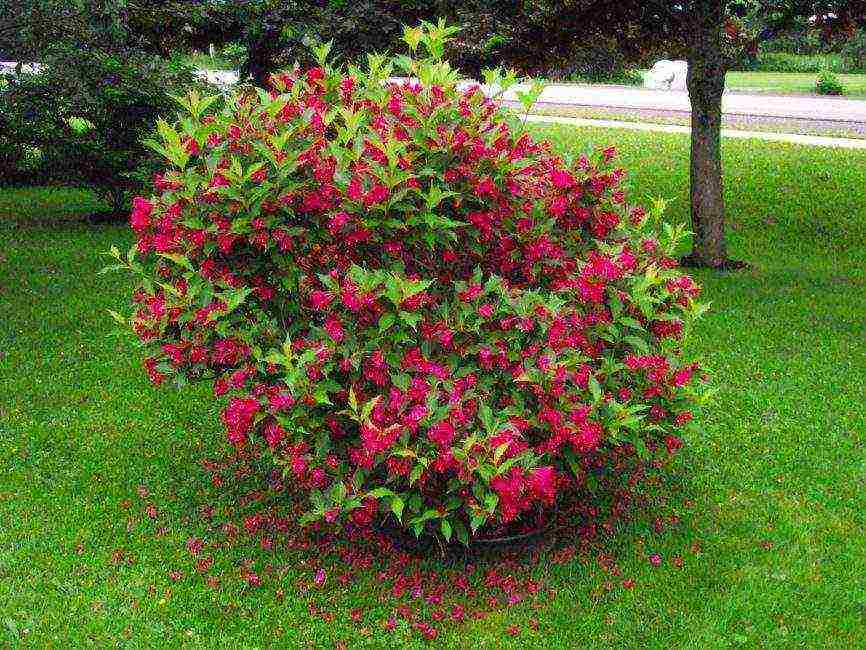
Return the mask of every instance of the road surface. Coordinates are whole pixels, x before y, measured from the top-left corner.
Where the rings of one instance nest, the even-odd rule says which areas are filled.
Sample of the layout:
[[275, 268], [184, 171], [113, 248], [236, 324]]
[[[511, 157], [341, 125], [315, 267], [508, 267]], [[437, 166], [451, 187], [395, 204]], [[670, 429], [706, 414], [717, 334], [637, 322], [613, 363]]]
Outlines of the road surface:
[[[778, 95], [754, 93], [726, 92], [723, 98], [723, 115], [733, 118], [768, 118], [772, 120], [785, 119], [807, 122], [836, 123], [841, 128], [856, 129], [866, 127], [866, 100], [804, 95]], [[539, 108], [547, 106], [645, 111], [668, 114], [688, 115], [691, 107], [687, 92], [672, 90], [654, 90], [623, 86], [562, 84], [547, 85], [538, 101]], [[517, 100], [513, 88], [502, 97], [507, 100]]]

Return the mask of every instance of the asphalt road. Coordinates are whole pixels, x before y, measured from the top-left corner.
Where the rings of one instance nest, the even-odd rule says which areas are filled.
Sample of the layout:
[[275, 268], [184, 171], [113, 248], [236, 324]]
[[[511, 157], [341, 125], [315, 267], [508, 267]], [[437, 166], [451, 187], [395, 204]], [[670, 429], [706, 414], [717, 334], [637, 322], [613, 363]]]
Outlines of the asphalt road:
[[[732, 117], [755, 117], [778, 118], [807, 121], [836, 122], [842, 125], [866, 125], [866, 100], [802, 95], [778, 95], [754, 93], [726, 92], [723, 99], [723, 114]], [[562, 84], [547, 85], [538, 101], [539, 106], [545, 105], [639, 110], [682, 115], [690, 113], [691, 107], [688, 95], [685, 91], [653, 90], [624, 86]], [[502, 98], [508, 100], [517, 100], [514, 89], [510, 89]]]

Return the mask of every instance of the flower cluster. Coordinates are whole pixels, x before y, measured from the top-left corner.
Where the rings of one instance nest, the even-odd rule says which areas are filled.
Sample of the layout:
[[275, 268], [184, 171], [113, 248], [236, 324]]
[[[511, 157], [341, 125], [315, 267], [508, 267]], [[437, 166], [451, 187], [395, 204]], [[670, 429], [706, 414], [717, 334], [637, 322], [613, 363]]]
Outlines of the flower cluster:
[[[130, 222], [139, 240], [124, 264], [141, 275], [130, 324], [148, 351], [144, 364], [153, 383], [214, 378], [214, 393], [228, 401], [222, 416], [230, 442], [239, 446], [261, 440], [293, 483], [310, 494], [310, 520], [364, 524], [389, 515], [417, 532], [432, 531], [466, 542], [481, 526], [500, 524], [554, 504], [561, 493], [590, 489], [612, 454], [653, 455], [675, 450], [702, 394], [697, 365], [681, 359], [682, 340], [699, 309], [697, 286], [678, 269], [672, 255], [681, 232], [668, 226], [662, 238], [651, 229], [658, 212], [628, 204], [614, 148], [561, 158], [476, 86], [465, 87], [445, 62], [432, 57], [386, 61], [372, 56], [368, 71], [322, 67], [273, 75], [270, 92], [245, 89], [226, 99], [187, 97], [187, 115], [173, 125], [160, 124], [158, 141], [150, 143], [170, 164], [155, 180], [156, 196], [136, 199]], [[393, 66], [403, 66], [410, 81], [391, 81]]]

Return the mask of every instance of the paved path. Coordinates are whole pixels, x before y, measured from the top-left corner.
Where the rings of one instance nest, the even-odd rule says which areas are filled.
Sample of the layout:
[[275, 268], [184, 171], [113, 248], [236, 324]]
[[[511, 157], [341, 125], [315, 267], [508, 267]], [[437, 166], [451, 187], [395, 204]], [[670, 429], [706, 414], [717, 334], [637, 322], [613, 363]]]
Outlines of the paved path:
[[[722, 129], [722, 138], [758, 139], [768, 141], [784, 142], [810, 146], [822, 146], [866, 150], [866, 139], [839, 138], [831, 137], [739, 130], [735, 129]], [[540, 115], [529, 115], [528, 120], [532, 122], [562, 124], [574, 126], [584, 126], [645, 131], [689, 134], [691, 129], [686, 126], [657, 124], [595, 119], [587, 119]]]
[[[804, 120], [818, 120], [826, 122], [855, 123], [866, 124], [866, 100], [802, 95], [779, 95], [726, 92], [723, 99], [723, 114], [734, 116], [758, 116]], [[635, 109], [690, 113], [691, 107], [687, 92], [680, 91], [653, 90], [623, 86], [562, 84], [547, 85], [538, 101], [540, 106], [547, 104], [564, 106]], [[510, 89], [503, 99], [514, 100], [517, 96]]]

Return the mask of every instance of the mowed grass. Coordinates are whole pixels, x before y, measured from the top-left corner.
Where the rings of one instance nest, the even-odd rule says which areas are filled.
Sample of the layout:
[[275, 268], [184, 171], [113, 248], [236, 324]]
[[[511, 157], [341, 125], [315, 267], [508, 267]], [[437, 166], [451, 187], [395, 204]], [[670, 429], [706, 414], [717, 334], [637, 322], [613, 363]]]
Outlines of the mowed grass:
[[[681, 509], [682, 525], [659, 535], [643, 522], [627, 527], [608, 545], [634, 588], [602, 588], [610, 577], [579, 561], [544, 568], [554, 593], [537, 612], [521, 605], [460, 626], [446, 626], [437, 644], [447, 647], [864, 647], [866, 607], [866, 485], [866, 299], [866, 153], [729, 140], [724, 145], [732, 254], [753, 264], [745, 273], [697, 273], [713, 306], [687, 347], [711, 369], [719, 394], [703, 419], [704, 434], [689, 440], [673, 471], [677, 494], [695, 505]], [[292, 564], [282, 581], [267, 577], [259, 590], [227, 576], [219, 590], [210, 589], [191, 568], [185, 540], [209, 533], [195, 512], [203, 504], [215, 504], [219, 518], [238, 510], [238, 486], [213, 487], [197, 461], [224, 450], [223, 435], [205, 385], [177, 394], [149, 386], [135, 351], [115, 336], [106, 311], [126, 302], [130, 280], [120, 275], [97, 275], [110, 244], [130, 244], [127, 228], [80, 225], [72, 217], [93, 206], [86, 193], [31, 189], [0, 192], [0, 442], [4, 468], [0, 478], [0, 645], [174, 647], [331, 647], [341, 640], [351, 647], [385, 647], [408, 644], [380, 627], [393, 608], [362, 589], [329, 582], [321, 598], [337, 613], [333, 623], [308, 613], [307, 596], [293, 588], [294, 579], [310, 571]], [[687, 215], [688, 143], [684, 136], [587, 129], [538, 128], [562, 150], [580, 150], [589, 143], [618, 144], [636, 198], [667, 197], [672, 221]], [[217, 555], [214, 570], [231, 577], [245, 560], [260, 568], [281, 558], [244, 540]], [[364, 607], [364, 621], [356, 626], [347, 615], [353, 607]], [[663, 565], [655, 569], [645, 559], [650, 552], [663, 555]], [[159, 508], [155, 522], [142, 512], [147, 501]], [[178, 568], [187, 575], [175, 583], [167, 575]], [[518, 638], [504, 633], [512, 623], [521, 626]], [[524, 625], [532, 617], [539, 619], [538, 632]], [[146, 499], [137, 495], [140, 484], [150, 489]], [[681, 569], [670, 561], [676, 554], [685, 560]]]
[[[787, 73], [767, 72], [731, 71], [726, 74], [726, 90], [743, 92], [754, 91], [783, 94], [790, 93], [808, 93], [815, 94], [815, 90], [818, 73]], [[853, 74], [840, 74], [836, 75], [846, 88], [846, 95], [855, 98], [866, 97], [866, 74], [860, 73]], [[641, 74], [646, 74], [649, 70], [639, 70]]]
[[[731, 90], [772, 92], [777, 93], [815, 93], [815, 87], [818, 74], [812, 73], [779, 73], [757, 72], [737, 72], [733, 71], [726, 74], [726, 88]], [[866, 97], [866, 74], [837, 74], [838, 78], [846, 88], [846, 95], [853, 97]]]

